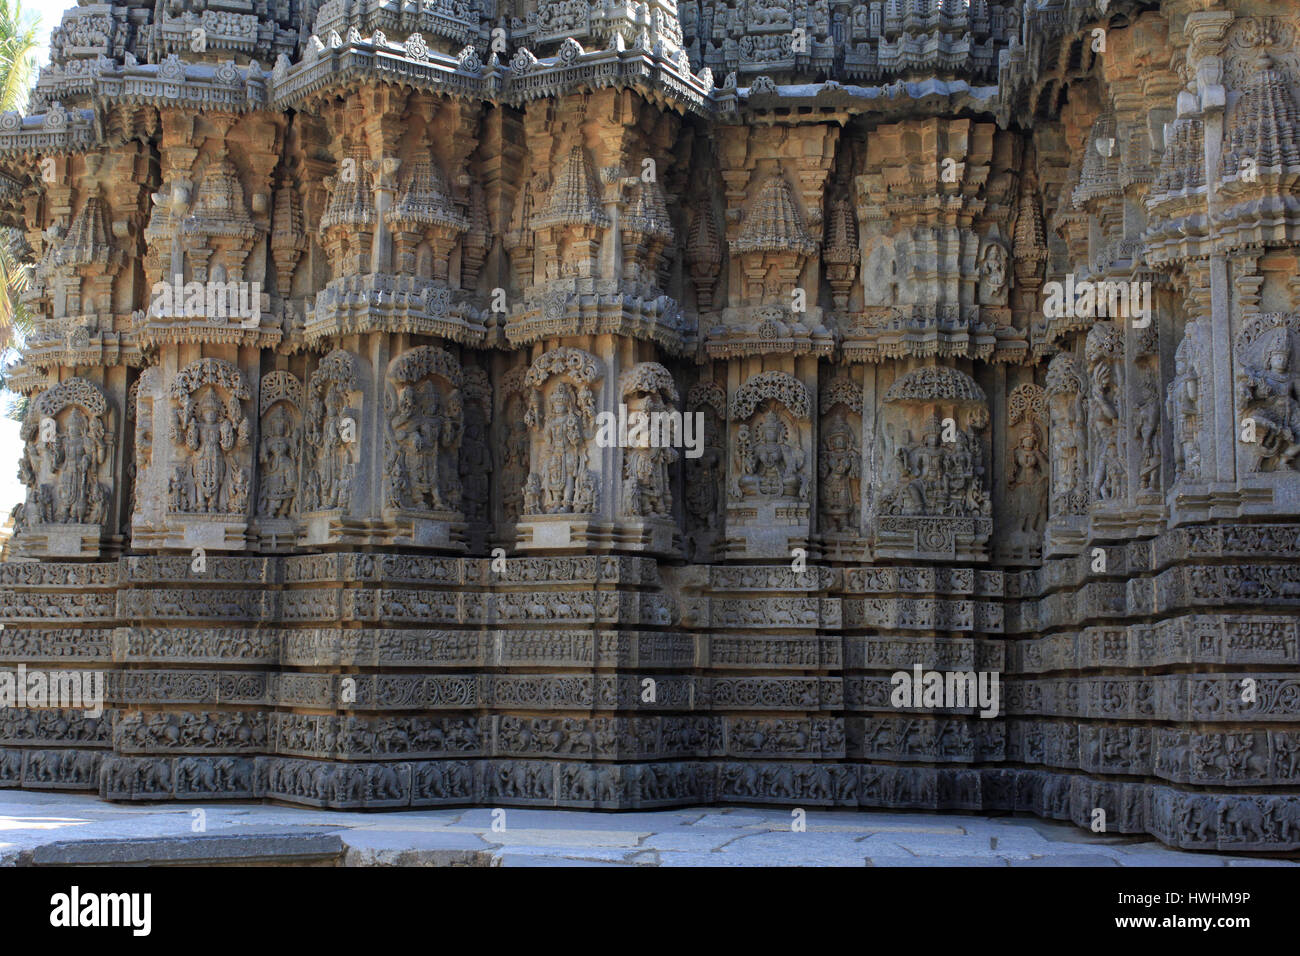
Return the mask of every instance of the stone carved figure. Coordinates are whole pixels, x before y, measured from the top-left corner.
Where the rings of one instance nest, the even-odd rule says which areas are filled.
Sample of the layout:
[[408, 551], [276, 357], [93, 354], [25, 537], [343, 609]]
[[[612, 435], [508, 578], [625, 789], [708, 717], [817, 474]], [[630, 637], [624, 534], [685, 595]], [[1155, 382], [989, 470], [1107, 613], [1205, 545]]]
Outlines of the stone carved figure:
[[593, 435], [595, 412], [595, 398], [591, 386], [601, 375], [596, 357], [577, 349], [562, 348], [541, 355], [528, 370], [524, 383], [530, 390], [525, 422], [536, 436], [529, 483], [541, 486], [541, 510], [533, 513], [558, 514], [591, 514], [596, 508], [596, 484], [588, 469], [588, 444]]
[[823, 531], [830, 533], [844, 533], [856, 531], [858, 526], [859, 484], [861, 473], [861, 453], [852, 428], [842, 415], [833, 418], [823, 433], [819, 455], [818, 509]]
[[819, 402], [822, 422], [818, 462], [818, 511], [822, 531], [829, 534], [856, 533], [860, 526], [862, 457], [860, 443], [862, 402], [861, 385], [850, 379], [841, 377], [833, 380], [822, 389]]
[[491, 401], [491, 387], [487, 374], [476, 366], [465, 369], [463, 387], [463, 428], [458, 466], [462, 506], [466, 519], [483, 523], [489, 520], [493, 466], [489, 435], [492, 412]]
[[298, 480], [298, 434], [287, 408], [279, 407], [272, 410], [265, 418], [258, 456], [260, 481], [259, 490], [259, 513], [275, 518], [288, 517], [292, 511]]
[[1258, 318], [1243, 330], [1243, 340], [1239, 345], [1239, 369], [1237, 381], [1237, 397], [1244, 440], [1253, 437], [1254, 462], [1251, 470], [1265, 472], [1300, 468], [1300, 378], [1295, 367], [1294, 346], [1296, 317], [1271, 314]]
[[738, 485], [742, 494], [748, 496], [799, 498], [806, 487], [804, 455], [798, 445], [791, 441], [790, 429], [774, 407], [768, 409], [750, 429], [742, 425], [737, 442]]
[[1175, 354], [1175, 376], [1169, 387], [1166, 406], [1173, 433], [1174, 480], [1197, 480], [1200, 476], [1201, 457], [1200, 452], [1200, 393], [1199, 370], [1195, 360], [1197, 328], [1194, 323], [1188, 323]]
[[679, 400], [675, 385], [668, 370], [657, 363], [641, 363], [627, 370], [620, 379], [620, 393], [628, 410], [629, 423], [634, 422], [633, 414], [644, 416], [646, 427], [633, 431], [630, 426], [629, 447], [624, 449], [622, 480], [623, 513], [629, 516], [667, 518], [672, 517], [673, 503], [671, 469], [679, 458], [678, 451], [661, 441], [667, 436], [649, 426], [657, 417], [665, 416]]
[[1085, 357], [1088, 370], [1089, 390], [1090, 459], [1092, 467], [1089, 489], [1094, 501], [1099, 502], [1121, 498], [1125, 494], [1120, 403], [1121, 388], [1120, 373], [1123, 362], [1123, 340], [1115, 325], [1100, 322], [1089, 331], [1085, 345]]
[[258, 451], [258, 514], [270, 518], [289, 518], [294, 512], [299, 486], [302, 431], [298, 421], [302, 392], [301, 382], [289, 372], [274, 371], [264, 377], [261, 386], [262, 423]]
[[[885, 428], [885, 469], [891, 480], [886, 481], [879, 497], [881, 514], [945, 516], [989, 517], [992, 505], [986, 489], [982, 442], [978, 435], [988, 424], [988, 414], [983, 394], [972, 380], [956, 370], [937, 367], [918, 369], [895, 382], [886, 393], [887, 421]], [[923, 429], [920, 440], [912, 438], [916, 427]]]
[[1137, 443], [1140, 456], [1138, 475], [1138, 494], [1159, 492], [1160, 453], [1159, 434], [1161, 406], [1157, 372], [1148, 362], [1136, 366], [1137, 377], [1133, 427], [1133, 436]]
[[1084, 390], [1083, 378], [1072, 356], [1063, 354], [1055, 357], [1049, 366], [1045, 390], [1048, 404], [1050, 441], [1049, 446], [1052, 473], [1050, 502], [1052, 515], [1080, 515], [1086, 513], [1089, 497], [1084, 478], [1087, 466], [1086, 457], [1087, 452], [1083, 398]]
[[99, 389], [84, 379], [73, 378], [54, 386], [32, 401], [20, 432], [25, 444], [19, 463], [19, 479], [29, 489], [21, 512], [25, 528], [41, 524], [101, 524], [106, 517], [111, 485], [101, 479], [102, 468], [111, 461], [112, 444], [108, 404]]
[[1041, 546], [1041, 539], [1047, 517], [1050, 463], [1045, 448], [1044, 424], [1046, 399], [1042, 388], [1027, 383], [1012, 390], [1009, 402], [1008, 424], [1013, 428], [1020, 428], [1019, 436], [1010, 453], [1011, 462], [1008, 484], [1013, 515], [1009, 544], [1014, 550], [1032, 553]]
[[251, 426], [242, 404], [250, 395], [241, 373], [230, 363], [215, 359], [201, 359], [182, 370], [171, 386], [172, 397], [177, 406], [173, 426], [172, 439], [180, 449], [182, 463], [177, 467], [169, 488], [169, 507], [174, 513], [197, 514], [243, 514], [247, 512], [251, 469], [250, 438]]
[[459, 511], [461, 500], [459, 453], [463, 426], [462, 373], [458, 360], [443, 350], [425, 346], [413, 349], [394, 360], [389, 375], [391, 383], [385, 403], [389, 432], [385, 455], [386, 503], [391, 508], [438, 512]]
[[304, 511], [349, 510], [351, 503], [359, 457], [359, 410], [352, 397], [360, 391], [358, 359], [344, 350], [335, 350], [323, 358], [309, 380], [307, 417], [303, 459], [303, 501], [301, 506]]
[[505, 374], [501, 380], [501, 388], [504, 398], [500, 427], [500, 443], [499, 450], [501, 469], [499, 486], [501, 498], [501, 516], [506, 523], [516, 522], [520, 514], [525, 513], [524, 490], [529, 475], [530, 445], [530, 430], [525, 420], [522, 378], [525, 370], [521, 367], [516, 367]]

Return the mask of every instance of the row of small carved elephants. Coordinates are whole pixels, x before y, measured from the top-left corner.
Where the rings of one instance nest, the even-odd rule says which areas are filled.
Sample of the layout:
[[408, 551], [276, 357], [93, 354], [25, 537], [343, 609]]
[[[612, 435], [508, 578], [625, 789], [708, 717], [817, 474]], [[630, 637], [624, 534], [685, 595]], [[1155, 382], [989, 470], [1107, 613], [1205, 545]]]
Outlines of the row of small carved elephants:
[[487, 805], [556, 806], [622, 809], [726, 803], [861, 807], [902, 809], [1028, 812], [1093, 828], [1102, 819], [1106, 832], [1149, 833], [1174, 846], [1203, 849], [1300, 850], [1300, 795], [1185, 792], [1162, 785], [1105, 781], [1051, 771], [1007, 768], [955, 769], [848, 764], [700, 762], [601, 764], [514, 760], [462, 760], [343, 764], [275, 757], [113, 757], [90, 751], [6, 751], [0, 752], [0, 787], [95, 790], [110, 800], [159, 800], [266, 799], [338, 809]]
[[1180, 783], [1243, 785], [1300, 783], [1300, 731], [1254, 729], [1207, 732], [1134, 725], [1083, 725], [1070, 722], [1011, 720], [1005, 722], [914, 714], [880, 717], [739, 717], [705, 716], [622, 717], [412, 716], [373, 717], [252, 712], [183, 711], [119, 714], [112, 710], [100, 718], [69, 716], [62, 712], [14, 709], [0, 721], [0, 744], [34, 747], [69, 745], [111, 746], [117, 754], [283, 755], [330, 759], [474, 757], [546, 757], [624, 759], [735, 757], [866, 759], [944, 763], [1016, 763], [1090, 772], [1152, 776]]

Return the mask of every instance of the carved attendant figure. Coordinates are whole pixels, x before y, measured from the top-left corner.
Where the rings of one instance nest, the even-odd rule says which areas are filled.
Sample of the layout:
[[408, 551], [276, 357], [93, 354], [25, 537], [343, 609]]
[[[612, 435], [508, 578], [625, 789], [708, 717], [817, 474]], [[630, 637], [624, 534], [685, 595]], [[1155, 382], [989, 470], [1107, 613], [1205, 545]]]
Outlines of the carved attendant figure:
[[837, 420], [828, 430], [822, 444], [819, 467], [820, 487], [819, 509], [825, 532], [848, 532], [856, 529], [855, 514], [858, 506], [855, 485], [860, 475], [860, 455], [851, 431], [845, 421]]
[[186, 445], [195, 452], [191, 467], [196, 509], [201, 512], [210, 513], [224, 510], [223, 492], [227, 471], [225, 455], [234, 448], [236, 438], [232, 425], [222, 417], [223, 407], [215, 392], [210, 390], [199, 403], [197, 416], [190, 414], [188, 422], [184, 422]]
[[582, 420], [576, 409], [576, 403], [572, 386], [565, 382], [559, 382], [552, 393], [547, 416], [541, 430], [545, 446], [541, 477], [544, 494], [544, 508], [547, 513], [569, 513], [574, 511], [574, 499], [579, 471], [585, 471], [585, 438]]
[[273, 518], [288, 517], [292, 510], [298, 482], [298, 452], [293, 425], [289, 412], [284, 407], [277, 407], [268, 417], [259, 450], [259, 463], [261, 467], [261, 482], [259, 494], [259, 512]]
[[1264, 367], [1247, 367], [1240, 373], [1238, 383], [1239, 399], [1247, 418], [1254, 420], [1258, 454], [1253, 470], [1266, 470], [1293, 466], [1300, 453], [1300, 384], [1291, 369], [1291, 343], [1286, 329], [1277, 329], [1266, 342]]

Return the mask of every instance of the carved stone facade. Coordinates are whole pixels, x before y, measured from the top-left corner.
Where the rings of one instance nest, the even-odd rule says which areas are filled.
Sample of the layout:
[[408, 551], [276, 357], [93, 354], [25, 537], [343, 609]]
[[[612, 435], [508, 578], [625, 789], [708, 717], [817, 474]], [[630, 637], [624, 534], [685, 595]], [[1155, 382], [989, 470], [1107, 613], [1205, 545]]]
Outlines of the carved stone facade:
[[[1300, 69], [1300, 9], [1245, 0], [842, 3], [836, 0], [294, 4], [195, 1], [185, 8], [87, 4], [65, 14], [26, 116], [0, 115], [0, 218], [23, 230], [36, 268], [24, 295], [37, 325], [9, 382], [29, 397], [19, 475], [28, 489], [0, 575], [3, 666], [87, 668], [109, 675], [103, 717], [36, 707], [0, 717], [0, 786], [89, 790], [115, 800], [262, 798], [337, 808], [496, 804], [636, 808], [720, 802], [1031, 812], [1156, 837], [1175, 846], [1239, 851], [1300, 849]], [[1003, 691], [996, 717], [965, 707], [900, 710], [890, 677], [915, 668], [998, 673]], [[683, 426], [665, 443], [607, 425], [643, 414]]]

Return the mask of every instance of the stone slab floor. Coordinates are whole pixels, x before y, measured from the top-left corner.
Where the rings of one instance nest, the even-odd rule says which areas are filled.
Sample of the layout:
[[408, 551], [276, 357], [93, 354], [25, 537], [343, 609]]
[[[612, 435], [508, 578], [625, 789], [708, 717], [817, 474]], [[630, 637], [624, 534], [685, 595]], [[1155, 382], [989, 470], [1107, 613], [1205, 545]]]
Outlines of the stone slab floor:
[[224, 863], [264, 865], [739, 866], [786, 865], [883, 866], [1297, 866], [1285, 861], [1175, 851], [1146, 838], [1097, 835], [1069, 825], [1030, 818], [888, 812], [807, 811], [805, 832], [792, 832], [789, 809], [705, 808], [619, 814], [562, 810], [504, 809], [504, 830], [494, 830], [492, 809], [456, 809], [361, 814], [250, 804], [122, 806], [89, 796], [0, 790], [0, 865], [204, 865]]

